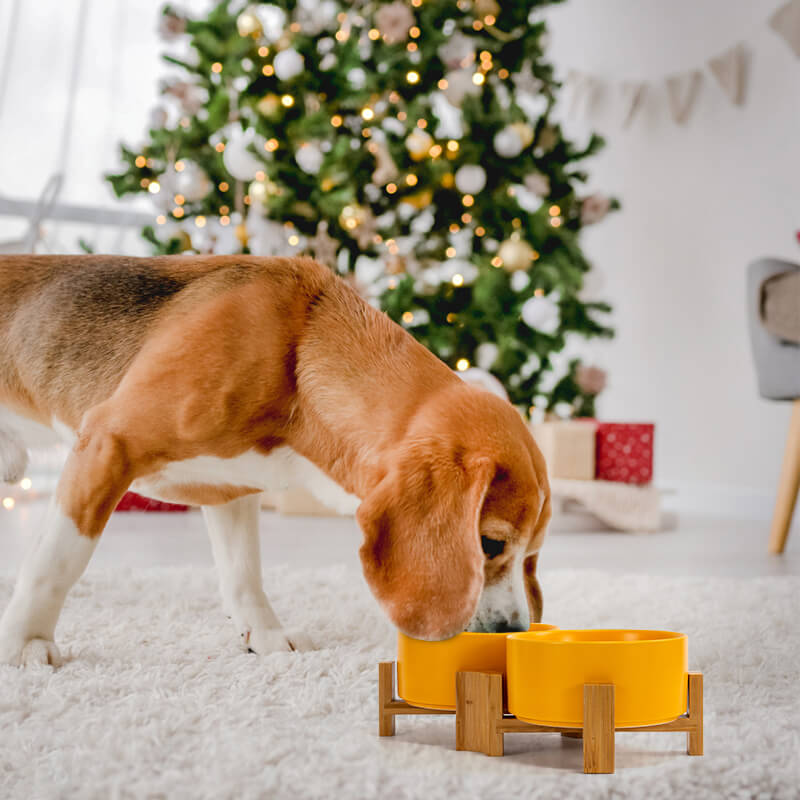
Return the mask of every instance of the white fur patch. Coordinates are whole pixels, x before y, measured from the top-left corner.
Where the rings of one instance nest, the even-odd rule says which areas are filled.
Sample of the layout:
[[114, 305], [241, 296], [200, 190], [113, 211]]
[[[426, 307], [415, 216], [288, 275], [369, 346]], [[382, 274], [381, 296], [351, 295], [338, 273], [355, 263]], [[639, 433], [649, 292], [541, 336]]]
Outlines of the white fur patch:
[[485, 586], [480, 598], [478, 607], [466, 630], [477, 632], [486, 631], [490, 632], [509, 627], [520, 630], [527, 630], [530, 625], [530, 616], [524, 582], [524, 556], [519, 556], [515, 560], [511, 568], [507, 571], [502, 580], [490, 586]]

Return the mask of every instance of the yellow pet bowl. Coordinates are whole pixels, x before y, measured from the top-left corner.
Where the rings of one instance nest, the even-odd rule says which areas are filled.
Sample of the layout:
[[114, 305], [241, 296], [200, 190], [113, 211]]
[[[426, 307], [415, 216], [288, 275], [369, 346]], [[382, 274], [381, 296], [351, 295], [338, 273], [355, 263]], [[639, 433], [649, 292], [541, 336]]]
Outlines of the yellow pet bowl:
[[615, 685], [615, 727], [622, 728], [660, 724], [676, 719], [687, 711], [688, 644], [686, 634], [664, 631], [636, 630], [556, 630], [539, 634], [518, 633], [507, 636], [507, 683], [509, 711], [521, 720], [534, 724], [562, 727], [583, 727], [583, 685], [589, 683], [606, 683]]
[[[479, 633], [465, 632], [446, 640], [433, 642], [418, 640], [398, 633], [397, 677], [399, 696], [410, 705], [437, 710], [455, 710], [456, 700], [455, 693], [456, 673], [460, 671], [487, 671], [506, 672], [506, 641], [510, 633]], [[535, 636], [538, 631], [555, 631], [555, 626], [544, 624], [532, 624], [525, 636]]]

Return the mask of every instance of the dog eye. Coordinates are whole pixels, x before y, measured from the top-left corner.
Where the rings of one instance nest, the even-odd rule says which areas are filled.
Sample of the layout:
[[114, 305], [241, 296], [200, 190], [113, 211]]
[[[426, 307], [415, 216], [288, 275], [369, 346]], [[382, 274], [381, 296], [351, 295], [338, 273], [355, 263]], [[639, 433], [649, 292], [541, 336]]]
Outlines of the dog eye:
[[484, 553], [491, 559], [503, 553], [506, 542], [502, 540], [493, 539], [486, 536], [481, 536], [481, 542]]

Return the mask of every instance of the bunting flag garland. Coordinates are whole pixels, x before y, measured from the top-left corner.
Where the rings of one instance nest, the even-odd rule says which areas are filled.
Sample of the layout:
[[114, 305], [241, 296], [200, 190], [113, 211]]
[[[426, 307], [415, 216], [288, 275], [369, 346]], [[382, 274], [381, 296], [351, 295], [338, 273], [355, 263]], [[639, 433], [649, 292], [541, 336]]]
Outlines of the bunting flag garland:
[[697, 96], [702, 80], [702, 74], [698, 69], [690, 72], [672, 76], [666, 77], [666, 85], [670, 108], [673, 119], [679, 124], [684, 124], [688, 119]]
[[793, 51], [796, 56], [800, 58], [800, 0], [790, 0], [786, 4], [781, 7], [770, 17], [769, 22], [770, 26], [777, 34], [783, 38]]
[[709, 60], [708, 65], [710, 70], [731, 101], [735, 105], [742, 105], [745, 97], [745, 78], [748, 56], [748, 51], [743, 43], [738, 43], [723, 54]]
[[[658, 84], [663, 84], [672, 118], [679, 125], [685, 124], [690, 117], [700, 91], [704, 73], [699, 66], [684, 72], [669, 75], [659, 80], [625, 80], [619, 82], [619, 96], [621, 100], [621, 120], [623, 128], [629, 128], [647, 100], [648, 106]], [[746, 44], [740, 41], [708, 59], [705, 65], [730, 102], [737, 107], [745, 104], [751, 52]], [[606, 84], [618, 81], [571, 69], [564, 84], [569, 90], [566, 110], [568, 116], [587, 115]], [[774, 12], [768, 21], [769, 27], [787, 43], [796, 56], [800, 59], [800, 0], [789, 0]]]

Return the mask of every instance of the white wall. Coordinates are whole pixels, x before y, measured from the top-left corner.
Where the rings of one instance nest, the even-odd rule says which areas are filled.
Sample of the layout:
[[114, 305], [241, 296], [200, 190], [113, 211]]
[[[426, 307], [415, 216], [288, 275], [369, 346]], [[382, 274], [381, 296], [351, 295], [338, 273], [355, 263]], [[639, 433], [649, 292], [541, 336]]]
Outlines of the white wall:
[[551, 54], [563, 79], [570, 67], [609, 78], [652, 79], [696, 66], [742, 39], [753, 52], [745, 107], [732, 107], [707, 69], [695, 109], [687, 125], [679, 127], [670, 120], [663, 88], [650, 95], [628, 131], [622, 128], [619, 95], [607, 90], [587, 116], [566, 123], [580, 139], [591, 126], [607, 137], [608, 149], [590, 163], [591, 188], [619, 195], [624, 209], [585, 234], [585, 247], [605, 283], [599, 292], [614, 304], [615, 341], [595, 348], [596, 359], [610, 371], [610, 384], [599, 405], [602, 416], [613, 419], [653, 419], [657, 424], [656, 478], [660, 484], [679, 488], [676, 506], [725, 510], [738, 514], [769, 515], [782, 455], [789, 410], [786, 404], [767, 403], [758, 397], [746, 328], [744, 281], [746, 263], [763, 255], [800, 259], [795, 231], [800, 230], [800, 61], [765, 22], [781, 1], [721, 0], [573, 0], [550, 11]]

